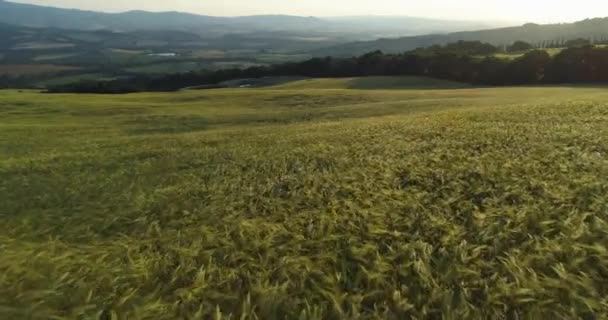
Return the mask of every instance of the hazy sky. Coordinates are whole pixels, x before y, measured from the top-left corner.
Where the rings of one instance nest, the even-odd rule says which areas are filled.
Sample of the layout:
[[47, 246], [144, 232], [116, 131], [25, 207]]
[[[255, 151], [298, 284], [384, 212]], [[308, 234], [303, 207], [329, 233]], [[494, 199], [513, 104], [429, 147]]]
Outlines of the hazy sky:
[[414, 0], [169, 0], [13, 0], [17, 2], [114, 12], [138, 9], [153, 11], [180, 11], [211, 15], [229, 16], [263, 14], [287, 14], [309, 16], [372, 15], [401, 15], [446, 18], [465, 20], [503, 20], [537, 22], [564, 22], [584, 19], [590, 17], [608, 16], [608, 0]]

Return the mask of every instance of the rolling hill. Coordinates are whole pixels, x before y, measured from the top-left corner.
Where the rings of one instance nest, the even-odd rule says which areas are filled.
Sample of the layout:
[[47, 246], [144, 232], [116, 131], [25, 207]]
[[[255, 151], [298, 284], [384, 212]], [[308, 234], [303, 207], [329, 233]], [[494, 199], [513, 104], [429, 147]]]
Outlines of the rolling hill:
[[[382, 36], [397, 36], [484, 28], [487, 24], [476, 22], [450, 21], [410, 17], [361, 16], [324, 18], [281, 15], [266, 15], [235, 17], [217, 17], [176, 12], [148, 12], [139, 10], [120, 13], [107, 13], [24, 4], [0, 0], [0, 78], [4, 77], [6, 81], [0, 81], [0, 86], [14, 86], [14, 77], [22, 77], [18, 86], [43, 83], [53, 83], [86, 79], [104, 79], [128, 76], [135, 74], [152, 74], [237, 68], [310, 59], [310, 52], [354, 41], [376, 39]], [[41, 74], [31, 74], [40, 65], [45, 65], [43, 79]], [[23, 79], [25, 74], [36, 79]]]
[[379, 50], [388, 53], [397, 53], [421, 47], [426, 47], [434, 45], [442, 45], [460, 40], [471, 41], [480, 41], [497, 45], [508, 45], [518, 40], [534, 43], [545, 41], [561, 41], [578, 38], [594, 39], [598, 40], [608, 38], [608, 18], [594, 18], [572, 23], [542, 25], [530, 23], [521, 26], [475, 31], [458, 32], [446, 34], [436, 34], [395, 38], [385, 38], [372, 41], [362, 41], [339, 45], [315, 51], [315, 54], [320, 56], [327, 55], [357, 55], [372, 51]]
[[483, 29], [497, 24], [491, 23], [430, 19], [411, 17], [348, 17], [328, 18], [306, 17], [283, 15], [265, 15], [234, 17], [218, 17], [176, 12], [148, 12], [139, 10], [120, 13], [107, 13], [49, 7], [17, 3], [0, 0], [0, 23], [12, 24], [21, 26], [86, 30], [104, 30], [123, 31], [146, 30], [177, 30], [197, 33], [207, 37], [215, 37], [233, 33], [270, 32], [294, 32], [313, 33], [321, 31], [325, 33], [344, 33], [351, 34], [351, 40], [371, 39], [378, 36], [398, 36], [439, 32], [443, 33], [462, 30]]
[[132, 11], [115, 14], [80, 10], [49, 7], [0, 1], [0, 22], [9, 24], [32, 27], [86, 30], [104, 30], [123, 31], [146, 30], [186, 30], [214, 36], [221, 34], [246, 30], [253, 31], [266, 31], [279, 30], [276, 24], [282, 24], [281, 30], [288, 30], [319, 27], [323, 24], [320, 20], [313, 18], [282, 16], [269, 16], [234, 18], [225, 18], [174, 12], [166, 12], [158, 13], [142, 11]]
[[559, 87], [474, 88], [453, 90], [352, 90], [352, 82], [367, 81], [366, 87], [392, 87], [396, 81], [419, 85], [410, 79], [380, 78], [373, 79], [321, 80], [295, 83], [289, 88], [231, 89], [105, 96], [95, 95], [53, 95], [0, 89], [0, 319], [309, 319], [607, 319], [607, 297], [608, 163], [607, 88]]

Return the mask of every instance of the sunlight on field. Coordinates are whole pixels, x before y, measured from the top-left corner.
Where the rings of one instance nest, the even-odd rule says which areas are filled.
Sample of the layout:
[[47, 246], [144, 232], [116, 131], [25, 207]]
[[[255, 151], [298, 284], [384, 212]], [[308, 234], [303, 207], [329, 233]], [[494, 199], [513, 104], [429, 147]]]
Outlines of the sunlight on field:
[[[511, 53], [498, 53], [494, 54], [494, 57], [501, 59], [510, 60], [514, 60], [520, 58], [524, 56], [525, 52], [515, 52]], [[546, 51], [551, 57], [555, 56], [564, 50], [566, 48], [548, 48], [540, 50]], [[598, 47], [603, 47], [601, 46], [595, 46]]]
[[[536, 319], [606, 316], [608, 253], [604, 246], [608, 224], [608, 160], [608, 92], [605, 88], [561, 87], [437, 90], [349, 90], [340, 88], [379, 88], [378, 79], [306, 80], [266, 89], [229, 89], [156, 94], [107, 95], [49, 95], [0, 90], [0, 319], [381, 319], [438, 318], [450, 314], [456, 319], [519, 317], [524, 314]], [[393, 78], [389, 88], [399, 87]]]
[[423, 77], [407, 76], [380, 76], [376, 77], [352, 78], [316, 79], [309, 79], [290, 82], [273, 87], [279, 89], [365, 89], [369, 90], [374, 89], [454, 89], [471, 87], [470, 85], [462, 83]]

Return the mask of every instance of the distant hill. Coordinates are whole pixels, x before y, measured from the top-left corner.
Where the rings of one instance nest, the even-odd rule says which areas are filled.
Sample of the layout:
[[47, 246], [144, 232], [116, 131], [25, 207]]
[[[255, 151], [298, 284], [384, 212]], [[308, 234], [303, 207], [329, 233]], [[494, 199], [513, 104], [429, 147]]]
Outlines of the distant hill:
[[245, 33], [235, 33], [212, 37], [206, 37], [200, 33], [169, 29], [155, 30], [114, 31], [108, 30], [83, 30], [48, 27], [44, 28], [13, 25], [0, 22], [0, 63], [5, 63], [9, 60], [21, 63], [26, 62], [28, 57], [33, 54], [37, 55], [49, 51], [54, 54], [64, 50], [70, 53], [81, 53], [90, 56], [101, 50], [108, 49], [120, 49], [171, 52], [178, 50], [195, 50], [200, 49], [226, 51], [237, 50], [240, 55], [246, 54], [250, 55], [265, 54], [271, 52], [276, 52], [284, 54], [295, 54], [351, 41], [352, 38], [339, 35], [325, 35], [321, 32], [273, 31]]
[[436, 34], [404, 37], [391, 39], [385, 38], [372, 41], [362, 41], [343, 44], [315, 51], [315, 55], [323, 56], [328, 55], [345, 56], [358, 55], [377, 50], [389, 53], [397, 53], [421, 47], [426, 47], [434, 45], [443, 45], [461, 40], [472, 41], [480, 41], [496, 45], [508, 45], [517, 40], [521, 40], [535, 44], [551, 42], [558, 42], [578, 38], [584, 38], [594, 40], [603, 40], [608, 39], [608, 18], [596, 18], [572, 23], [539, 25], [531, 23], [520, 26], [476, 31], [458, 32], [446, 34]]
[[268, 16], [233, 18], [216, 17], [174, 12], [166, 12], [158, 13], [142, 11], [132, 11], [114, 14], [90, 11], [57, 8], [9, 2], [0, 0], [0, 22], [20, 26], [85, 30], [89, 31], [94, 30], [128, 31], [143, 30], [179, 30], [211, 34], [241, 31], [276, 30], [285, 30], [320, 27], [323, 23], [320, 19], [288, 16]]
[[[47, 46], [51, 44], [56, 48], [67, 47], [86, 47], [90, 49], [118, 48], [158, 47], [162, 46], [177, 47], [183, 46], [202, 41], [199, 35], [181, 31], [166, 30], [158, 31], [149, 31], [115, 32], [103, 30], [93, 31], [87, 31], [51, 28], [38, 28], [18, 26], [0, 23], [0, 52], [18, 52], [26, 49], [33, 50], [33, 44], [46, 44]], [[41, 48], [37, 50], [48, 50], [54, 48]]]
[[487, 28], [496, 25], [489, 23], [454, 21], [408, 17], [375, 17], [371, 16], [353, 17], [324, 18], [281, 15], [265, 15], [238, 17], [217, 17], [176, 12], [160, 12], [132, 11], [121, 13], [107, 13], [31, 5], [0, 0], [0, 23], [32, 27], [71, 29], [91, 31], [96, 30], [107, 30], [123, 32], [145, 30], [176, 30], [197, 33], [203, 36], [212, 37], [236, 33], [269, 32], [292, 32], [313, 33], [318, 32], [351, 34], [351, 39], [374, 39], [381, 36], [397, 36], [421, 34], [436, 32], [440, 33]]
[[387, 37], [396, 35], [403, 36], [419, 35], [437, 33], [443, 33], [459, 31], [479, 30], [510, 25], [514, 25], [513, 23], [503, 22], [482, 22], [470, 21], [444, 20], [404, 16], [345, 16], [341, 17], [325, 18], [346, 29], [353, 31], [365, 31], [371, 33], [375, 33], [376, 38]]

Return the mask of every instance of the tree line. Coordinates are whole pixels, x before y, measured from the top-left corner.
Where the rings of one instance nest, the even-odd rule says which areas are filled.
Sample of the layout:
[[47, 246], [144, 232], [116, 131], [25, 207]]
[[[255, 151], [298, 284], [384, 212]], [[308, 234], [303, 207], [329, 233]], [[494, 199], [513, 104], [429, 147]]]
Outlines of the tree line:
[[172, 91], [187, 87], [196, 86], [221, 87], [221, 83], [228, 80], [283, 76], [324, 77], [395, 76], [403, 75], [416, 76], [425, 76], [480, 85], [502, 86], [507, 85], [604, 82], [608, 80], [608, 49], [591, 45], [585, 42], [572, 42], [570, 47], [553, 56], [541, 49], [529, 49], [525, 43], [515, 43], [511, 46], [514, 51], [527, 51], [520, 57], [513, 59], [504, 59], [494, 56], [500, 49], [492, 45], [475, 41], [460, 41], [452, 44], [422, 48], [400, 54], [385, 54], [380, 51], [371, 52], [358, 57], [346, 58], [335, 58], [331, 57], [315, 58], [302, 62], [252, 67], [245, 69], [229, 69], [210, 72], [205, 71], [166, 75], [158, 77], [142, 76], [119, 80], [100, 82], [83, 82], [49, 88], [48, 92], [101, 93], [123, 93], [145, 91]]

